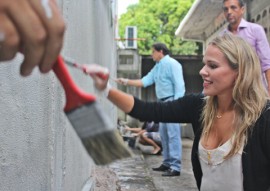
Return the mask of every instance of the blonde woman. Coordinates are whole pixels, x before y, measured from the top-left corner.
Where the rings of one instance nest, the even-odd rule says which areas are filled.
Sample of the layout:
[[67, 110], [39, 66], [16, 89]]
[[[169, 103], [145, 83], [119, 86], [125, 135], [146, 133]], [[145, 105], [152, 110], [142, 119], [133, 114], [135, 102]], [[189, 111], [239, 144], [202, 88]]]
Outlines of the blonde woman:
[[102, 80], [96, 75], [92, 75], [95, 82], [96, 87], [101, 90], [105, 90], [108, 94], [108, 99], [121, 109], [130, 115], [144, 121], [150, 120], [163, 122], [192, 123], [195, 136], [192, 152], [192, 162], [194, 174], [197, 184], [199, 190], [206, 191], [218, 190], [223, 191], [231, 190], [238, 191], [252, 191], [256, 190], [265, 191], [270, 189], [270, 104], [268, 96], [261, 80], [261, 76], [260, 63], [256, 54], [247, 42], [239, 37], [229, 34], [225, 34], [212, 40], [208, 46], [203, 61], [204, 65], [200, 72], [203, 79], [204, 95], [194, 94], [185, 96], [174, 101], [163, 103], [147, 103], [139, 100], [114, 88], [109, 88], [106, 80]]

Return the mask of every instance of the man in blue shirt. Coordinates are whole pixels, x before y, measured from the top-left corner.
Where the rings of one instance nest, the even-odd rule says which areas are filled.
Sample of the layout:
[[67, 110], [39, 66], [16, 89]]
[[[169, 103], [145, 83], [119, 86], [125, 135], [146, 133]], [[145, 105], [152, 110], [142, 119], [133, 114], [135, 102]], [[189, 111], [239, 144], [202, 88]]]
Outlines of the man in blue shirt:
[[[156, 64], [148, 74], [141, 79], [134, 79], [134, 80], [122, 78], [117, 79], [116, 81], [121, 84], [126, 85], [140, 87], [146, 87], [155, 84], [155, 89], [156, 95], [159, 100], [164, 102], [176, 99], [185, 95], [185, 85], [183, 77], [183, 73], [181, 64], [177, 61], [169, 56], [169, 51], [165, 44], [161, 43], [157, 43], [152, 45], [152, 57]], [[155, 171], [164, 171], [163, 176], [179, 176], [181, 169], [182, 150], [181, 133], [181, 127], [179, 124], [171, 123], [160, 123], [160, 127], [159, 130], [161, 138], [163, 151], [162, 153], [163, 157], [163, 163], [158, 167], [152, 169]]]

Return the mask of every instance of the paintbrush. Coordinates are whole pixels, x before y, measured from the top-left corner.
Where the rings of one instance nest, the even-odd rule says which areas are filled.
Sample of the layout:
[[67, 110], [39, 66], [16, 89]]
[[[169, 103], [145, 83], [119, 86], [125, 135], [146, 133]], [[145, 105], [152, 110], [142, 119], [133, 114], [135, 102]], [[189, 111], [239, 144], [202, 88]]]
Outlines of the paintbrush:
[[[107, 115], [106, 116], [97, 102], [95, 96], [92, 95], [81, 90], [75, 83], [72, 79], [65, 65], [63, 58], [60, 55], [54, 65], [53, 70], [57, 77], [60, 81], [64, 89], [66, 97], [66, 104], [64, 108], [67, 117], [81, 140], [85, 148], [91, 157], [97, 165], [104, 165], [112, 162], [115, 160], [124, 158], [132, 156], [132, 152], [130, 150], [124, 142], [123, 139], [118, 131], [110, 121]], [[109, 74], [100, 72], [100, 75], [107, 78]]]
[[65, 63], [66, 64], [72, 67], [74, 67], [82, 71], [87, 75], [91, 74], [92, 73], [96, 75], [97, 75], [103, 79], [107, 79], [108, 77], [113, 80], [115, 81], [115, 79], [108, 75], [109, 72], [107, 68], [103, 67], [98, 66], [100, 65], [92, 64], [87, 64], [89, 65], [81, 64], [77, 63], [76, 61], [68, 57], [64, 56], [64, 57], [62, 56], [63, 59]]

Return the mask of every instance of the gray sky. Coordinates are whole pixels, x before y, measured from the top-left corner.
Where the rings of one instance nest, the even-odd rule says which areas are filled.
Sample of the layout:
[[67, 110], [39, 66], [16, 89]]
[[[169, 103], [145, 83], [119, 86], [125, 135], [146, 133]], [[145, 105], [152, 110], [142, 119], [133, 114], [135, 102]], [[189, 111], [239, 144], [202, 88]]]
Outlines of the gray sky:
[[118, 0], [118, 16], [119, 16], [127, 11], [126, 10], [126, 9], [129, 5], [138, 3], [139, 0]]

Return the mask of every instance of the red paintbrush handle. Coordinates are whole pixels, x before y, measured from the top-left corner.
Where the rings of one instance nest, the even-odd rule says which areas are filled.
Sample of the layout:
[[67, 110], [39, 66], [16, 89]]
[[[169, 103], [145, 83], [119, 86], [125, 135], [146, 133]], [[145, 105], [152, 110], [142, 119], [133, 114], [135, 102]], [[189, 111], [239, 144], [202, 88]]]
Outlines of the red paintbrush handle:
[[72, 79], [70, 75], [62, 57], [58, 56], [57, 60], [53, 67], [53, 70], [57, 77], [60, 81], [64, 89], [66, 97], [66, 104], [64, 109], [65, 113], [79, 107], [88, 103], [94, 102], [96, 100], [95, 96], [94, 96], [83, 91], [78, 87]]
[[[97, 69], [92, 71], [91, 70], [90, 68], [89, 70], [89, 66], [87, 67], [83, 65], [81, 65], [77, 63], [73, 63], [73, 66], [80, 69], [85, 73], [90, 75], [93, 74], [97, 75], [99, 77], [104, 80], [107, 80], [109, 77], [109, 73], [107, 72], [97, 71]], [[99, 66], [95, 66], [95, 68], [96, 67], [97, 67]], [[91, 66], [94, 67], [94, 66], [94, 65]]]

